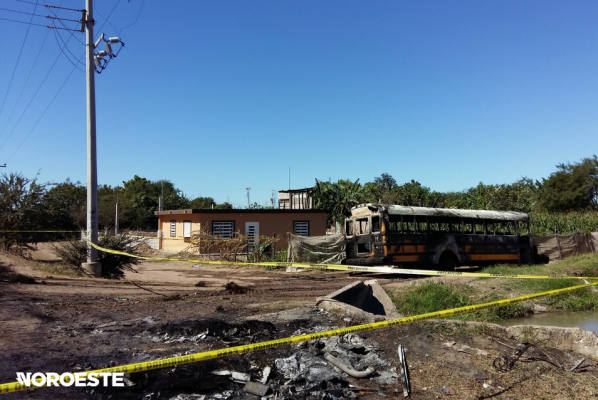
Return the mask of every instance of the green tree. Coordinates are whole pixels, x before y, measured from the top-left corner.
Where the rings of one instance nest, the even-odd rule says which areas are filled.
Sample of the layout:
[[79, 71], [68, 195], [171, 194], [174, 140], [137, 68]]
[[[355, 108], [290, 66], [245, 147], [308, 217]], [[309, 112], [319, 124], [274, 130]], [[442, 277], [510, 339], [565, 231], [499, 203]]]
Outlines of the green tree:
[[484, 196], [484, 209], [493, 210], [506, 211], [531, 212], [534, 208], [540, 197], [540, 193], [539, 182], [535, 182], [527, 178], [523, 178], [511, 184], [490, 185], [486, 186]]
[[46, 211], [46, 224], [54, 230], [78, 230], [86, 228], [86, 208], [87, 190], [79, 181], [72, 183], [68, 177], [65, 182], [58, 184], [46, 184], [53, 187], [44, 194], [43, 200]]
[[119, 206], [119, 229], [121, 224], [120, 222], [123, 217], [123, 200], [120, 193], [121, 187], [112, 187], [109, 185], [102, 185], [98, 187], [98, 221], [99, 229], [111, 230], [115, 226], [116, 212], [116, 204], [118, 198]]
[[168, 180], [161, 180], [153, 182], [147, 179], [135, 175], [133, 179], [123, 182], [123, 189], [121, 193], [123, 201], [123, 219], [122, 227], [133, 229], [156, 229], [158, 220], [154, 213], [158, 208], [159, 197], [164, 193], [164, 209], [181, 209], [190, 208], [190, 200]]
[[441, 204], [442, 194], [431, 190], [427, 187], [422, 186], [419, 182], [412, 180], [400, 186], [397, 186], [386, 195], [387, 203], [392, 204], [397, 204], [406, 206], [429, 207], [439, 207]]
[[344, 228], [345, 213], [354, 206], [365, 201], [365, 197], [363, 191], [363, 187], [357, 179], [354, 183], [349, 180], [340, 180], [336, 183], [316, 181], [316, 187], [313, 195], [315, 203], [315, 208], [327, 210], [327, 222], [329, 226], [337, 225], [337, 230], [342, 231]]
[[539, 208], [546, 211], [553, 212], [560, 212], [584, 210], [598, 210], [598, 159], [595, 154], [592, 158], [582, 158], [581, 162], [572, 164], [560, 164], [556, 166], [558, 170], [552, 174], [548, 179], [543, 179], [541, 186], [541, 195], [539, 203]]
[[190, 202], [190, 207], [193, 209], [211, 209], [211, 208], [216, 206], [217, 204], [212, 197], [197, 197]]
[[15, 251], [21, 254], [25, 251], [32, 248], [31, 244], [36, 242], [40, 236], [33, 231], [48, 229], [46, 222], [48, 218], [43, 199], [45, 192], [45, 185], [38, 184], [36, 178], [30, 180], [19, 173], [12, 173], [8, 175], [3, 173], [0, 179], [0, 231], [0, 245], [4, 251]]

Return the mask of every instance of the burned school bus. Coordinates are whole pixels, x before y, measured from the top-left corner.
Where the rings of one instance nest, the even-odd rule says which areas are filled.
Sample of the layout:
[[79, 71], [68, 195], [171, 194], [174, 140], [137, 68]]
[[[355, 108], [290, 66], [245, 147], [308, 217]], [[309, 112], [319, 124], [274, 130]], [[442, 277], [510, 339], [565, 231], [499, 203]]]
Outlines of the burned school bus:
[[352, 208], [347, 214], [345, 230], [347, 238], [347, 250], [346, 265], [389, 265], [422, 264], [435, 265], [437, 269], [452, 270], [461, 265], [479, 265], [495, 263], [530, 263], [534, 261], [533, 240], [529, 230], [529, 218], [527, 214], [518, 212], [504, 212], [481, 210], [470, 210], [412, 207], [396, 205], [372, 204], [362, 204]]

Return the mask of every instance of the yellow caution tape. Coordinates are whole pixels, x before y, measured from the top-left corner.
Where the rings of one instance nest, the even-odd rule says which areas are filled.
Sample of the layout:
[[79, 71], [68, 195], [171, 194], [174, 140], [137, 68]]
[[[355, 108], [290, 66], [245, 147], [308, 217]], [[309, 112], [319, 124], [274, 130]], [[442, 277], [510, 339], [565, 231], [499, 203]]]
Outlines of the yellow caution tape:
[[257, 262], [253, 263], [245, 262], [215, 261], [211, 261], [192, 259], [168, 258], [154, 258], [135, 255], [123, 252], [104, 248], [92, 243], [92, 246], [101, 251], [109, 253], [128, 256], [143, 259], [149, 261], [171, 261], [188, 262], [202, 264], [225, 265], [250, 265], [257, 266], [290, 267], [323, 270], [351, 271], [396, 274], [435, 276], [467, 276], [481, 278], [503, 278], [526, 279], [575, 279], [598, 280], [598, 277], [558, 276], [526, 275], [487, 273], [478, 273], [455, 271], [413, 270], [382, 266], [375, 267], [329, 264], [318, 264], [282, 262]]
[[[0, 230], [0, 233], [79, 233], [86, 234], [89, 232], [93, 232], [95, 231], [77, 230]], [[191, 240], [190, 238], [176, 237], [146, 237], [142, 236], [128, 235], [128, 237], [139, 239], [167, 240], [171, 240], [184, 241], [191, 243], [199, 242], [199, 239], [195, 240]], [[211, 241], [226, 241], [232, 239], [211, 239]], [[99, 233], [103, 233], [106, 231], [96, 231]]]
[[[175, 357], [168, 358], [101, 369], [82, 372], [86, 376], [92, 373], [132, 373], [169, 367], [246, 353], [329, 337], [390, 327], [400, 325], [404, 325], [426, 320], [448, 317], [472, 312], [526, 301], [537, 298], [556, 295], [598, 285], [598, 281], [591, 284], [587, 284], [543, 292], [480, 304], [424, 314], [397, 319], [337, 329], [251, 344]], [[34, 385], [26, 386], [17, 382], [0, 384], [0, 394], [36, 388]]]
[[13, 233], [77, 233], [88, 232], [90, 231], [80, 230], [60, 230], [62, 231], [56, 230], [0, 230], [0, 233], [6, 233], [4, 232]]

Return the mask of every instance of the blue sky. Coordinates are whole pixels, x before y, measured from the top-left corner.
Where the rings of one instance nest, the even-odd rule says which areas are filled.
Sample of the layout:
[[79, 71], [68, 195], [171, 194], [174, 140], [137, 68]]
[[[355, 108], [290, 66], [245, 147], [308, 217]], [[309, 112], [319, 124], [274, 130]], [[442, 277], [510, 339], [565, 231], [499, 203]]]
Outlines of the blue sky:
[[[415, 179], [437, 191], [462, 190], [483, 183], [510, 183], [524, 176], [539, 180], [555, 170], [555, 163], [573, 162], [598, 152], [598, 3], [594, 1], [266, 1], [188, 1], [96, 0], [96, 34], [119, 35], [126, 46], [102, 74], [96, 75], [98, 159], [98, 182], [116, 186], [136, 175], [153, 180], [168, 179], [192, 198], [200, 195], [246, 205], [246, 187], [251, 187], [251, 200], [264, 204], [273, 190], [288, 189], [288, 171], [290, 166], [292, 188], [313, 186], [314, 178], [370, 181], [386, 171], [400, 183]], [[7, 162], [6, 172], [16, 172], [45, 181], [86, 181], [86, 128], [85, 73], [72, 66], [84, 52], [84, 34], [0, 20], [0, 108], [0, 164]], [[0, 8], [32, 13], [35, 5], [15, 0], [0, 0]], [[52, 0], [49, 4], [78, 9], [84, 7], [84, 0]], [[0, 17], [29, 22], [32, 15], [0, 10]], [[59, 10], [59, 18], [80, 19], [80, 13]], [[49, 8], [38, 7], [34, 13], [51, 16]], [[44, 25], [50, 20], [34, 16], [32, 22]], [[70, 38], [63, 55], [58, 45]]]

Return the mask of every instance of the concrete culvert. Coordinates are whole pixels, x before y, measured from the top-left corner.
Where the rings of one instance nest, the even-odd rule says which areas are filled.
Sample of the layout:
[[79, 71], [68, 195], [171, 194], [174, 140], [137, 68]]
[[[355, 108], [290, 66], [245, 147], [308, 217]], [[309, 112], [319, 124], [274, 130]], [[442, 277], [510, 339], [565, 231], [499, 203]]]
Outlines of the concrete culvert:
[[342, 288], [326, 296], [318, 298], [316, 304], [319, 308], [330, 311], [339, 311], [359, 321], [368, 322], [368, 323], [388, 319], [400, 318], [393, 303], [384, 290], [376, 280], [369, 280], [364, 282], [357, 281]]

